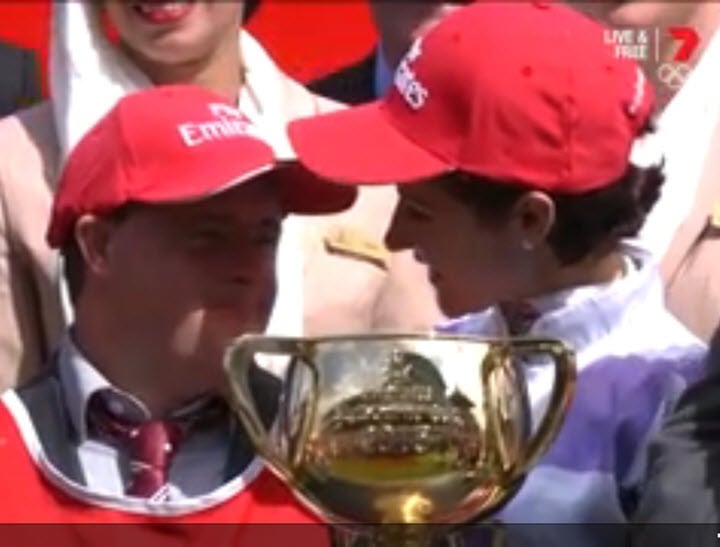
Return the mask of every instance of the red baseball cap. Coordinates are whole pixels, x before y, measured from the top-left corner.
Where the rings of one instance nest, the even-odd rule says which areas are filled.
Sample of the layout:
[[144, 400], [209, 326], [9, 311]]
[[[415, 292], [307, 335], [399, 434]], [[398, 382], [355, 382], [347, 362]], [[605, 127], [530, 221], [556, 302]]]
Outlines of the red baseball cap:
[[654, 105], [654, 92], [636, 62], [617, 58], [613, 47], [604, 41], [604, 27], [569, 7], [556, 3], [479, 3], [454, 11], [415, 43], [398, 67], [391, 90], [382, 100], [355, 108], [290, 123], [289, 134], [299, 160], [313, 172], [334, 182], [355, 184], [411, 183], [458, 170], [502, 181], [518, 182], [548, 191], [579, 193], [602, 187], [618, 179], [628, 167], [633, 141], [646, 123]]
[[283, 165], [277, 162], [272, 148], [260, 138], [251, 124], [241, 113], [215, 94], [196, 86], [157, 86], [125, 97], [85, 135], [71, 153], [64, 167], [54, 202], [46, 239], [51, 247], [61, 247], [68, 242], [77, 218], [86, 213], [106, 214], [129, 202], [158, 204], [191, 201], [212, 196], [280, 167], [288, 171], [279, 179], [282, 205], [287, 212], [306, 214], [337, 212], [350, 206], [355, 199], [356, 189], [326, 183], [296, 164]]

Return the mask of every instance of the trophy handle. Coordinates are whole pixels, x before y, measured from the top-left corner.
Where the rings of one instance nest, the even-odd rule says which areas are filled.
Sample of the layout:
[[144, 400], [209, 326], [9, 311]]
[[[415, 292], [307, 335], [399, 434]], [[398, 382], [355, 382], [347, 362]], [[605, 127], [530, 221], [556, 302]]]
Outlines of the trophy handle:
[[[269, 337], [262, 335], [244, 335], [236, 340], [225, 352], [224, 367], [231, 380], [231, 388], [234, 394], [234, 406], [241, 416], [248, 435], [259, 453], [274, 470], [288, 481], [294, 477], [293, 468], [297, 462], [289, 462], [274, 448], [269, 440], [269, 432], [258, 414], [253, 395], [250, 389], [249, 378], [250, 368], [256, 364], [255, 358], [259, 354], [267, 354], [288, 356], [294, 359], [302, 359], [306, 364], [312, 362], [304, 357], [307, 351], [301, 340], [293, 338]], [[314, 406], [304, 418], [301, 428], [301, 437], [305, 436], [314, 414]], [[308, 366], [312, 372], [313, 392], [317, 393], [318, 378], [315, 366]]]
[[548, 354], [553, 358], [555, 369], [555, 378], [547, 409], [535, 433], [531, 438], [524, 458], [514, 470], [516, 479], [524, 475], [535, 465], [555, 439], [563, 423], [564, 418], [571, 401], [574, 391], [576, 379], [575, 353], [560, 341], [554, 340], [523, 339], [510, 339], [510, 344], [516, 355], [529, 355]]

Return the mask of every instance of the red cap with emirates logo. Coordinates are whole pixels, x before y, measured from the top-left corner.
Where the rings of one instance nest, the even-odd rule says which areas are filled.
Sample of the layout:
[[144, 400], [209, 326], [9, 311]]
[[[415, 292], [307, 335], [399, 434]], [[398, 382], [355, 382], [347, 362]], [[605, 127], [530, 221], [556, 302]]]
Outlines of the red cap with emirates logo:
[[396, 70], [394, 84], [385, 99], [355, 108], [291, 123], [289, 133], [299, 160], [317, 175], [344, 184], [412, 183], [457, 170], [503, 181], [519, 182], [552, 192], [579, 193], [602, 187], [620, 178], [628, 166], [633, 141], [646, 123], [654, 105], [654, 93], [637, 63], [615, 57], [613, 47], [605, 43], [603, 27], [575, 10], [558, 3], [479, 3], [454, 11], [413, 45]]
[[[125, 97], [84, 136], [71, 153], [63, 169], [54, 202], [47, 240], [51, 247], [61, 247], [67, 243], [78, 218], [87, 213], [106, 214], [130, 202], [159, 204], [192, 201], [210, 197], [280, 167], [270, 146], [262, 140], [246, 118], [217, 95], [197, 86], [182, 85], [154, 87]], [[280, 199], [287, 212], [307, 214], [337, 212], [350, 206], [355, 198], [356, 190], [322, 181], [304, 169], [285, 166], [286, 173], [278, 177]]]

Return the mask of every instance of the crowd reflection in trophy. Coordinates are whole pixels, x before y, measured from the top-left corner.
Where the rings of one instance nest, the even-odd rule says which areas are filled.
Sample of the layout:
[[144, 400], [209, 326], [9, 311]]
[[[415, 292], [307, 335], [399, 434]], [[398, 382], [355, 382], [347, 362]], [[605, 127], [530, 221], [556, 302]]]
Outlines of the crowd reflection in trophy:
[[[280, 339], [247, 335], [228, 354], [227, 366], [236, 395], [237, 408], [257, 448], [272, 468], [297, 491], [303, 500], [322, 517], [372, 542], [390, 545], [405, 542], [424, 544], [434, 536], [448, 532], [447, 526], [490, 515], [507, 501], [555, 436], [571, 399], [575, 377], [574, 355], [561, 342], [550, 340], [495, 340], [445, 335], [385, 335], [306, 339]], [[261, 423], [250, 387], [250, 373], [259, 354], [291, 357], [284, 376], [285, 388], [281, 397], [279, 418], [271, 432]], [[530, 354], [550, 357], [558, 371], [548, 411], [534, 433], [526, 387], [519, 363], [521, 357]], [[464, 367], [464, 383], [452, 385], [458, 366]]]

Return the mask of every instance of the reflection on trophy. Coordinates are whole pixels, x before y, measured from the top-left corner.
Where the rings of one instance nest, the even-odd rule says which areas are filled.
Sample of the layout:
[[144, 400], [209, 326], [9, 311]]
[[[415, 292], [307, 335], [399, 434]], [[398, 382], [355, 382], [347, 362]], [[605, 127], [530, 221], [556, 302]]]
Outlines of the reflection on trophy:
[[[312, 511], [328, 522], [369, 538], [372, 545], [428, 544], [433, 533], [445, 533], [450, 526], [489, 518], [510, 500], [528, 472], [556, 436], [573, 392], [575, 376], [574, 355], [559, 341], [542, 339], [493, 340], [435, 334], [427, 335], [374, 335], [297, 339], [244, 336], [227, 352], [226, 369], [230, 376], [237, 410], [259, 454]], [[291, 358], [284, 375], [279, 415], [274, 426], [268, 431], [259, 419], [247, 376], [259, 354], [284, 355]], [[519, 360], [523, 357], [551, 360], [556, 368], [555, 381], [545, 415], [534, 431], [523, 372]]]

